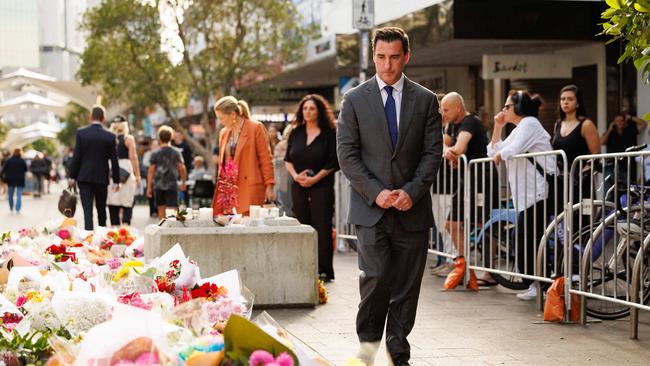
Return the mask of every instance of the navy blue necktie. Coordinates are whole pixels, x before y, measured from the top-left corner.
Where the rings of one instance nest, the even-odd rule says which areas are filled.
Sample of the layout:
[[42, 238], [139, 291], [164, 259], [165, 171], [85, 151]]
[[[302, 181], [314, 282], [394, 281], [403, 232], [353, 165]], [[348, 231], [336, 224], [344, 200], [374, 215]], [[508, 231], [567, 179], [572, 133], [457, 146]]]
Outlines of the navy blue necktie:
[[397, 117], [395, 101], [392, 94], [393, 87], [389, 85], [384, 87], [387, 93], [387, 97], [386, 102], [384, 108], [390, 134], [393, 149], [396, 146], [398, 137], [398, 132]]

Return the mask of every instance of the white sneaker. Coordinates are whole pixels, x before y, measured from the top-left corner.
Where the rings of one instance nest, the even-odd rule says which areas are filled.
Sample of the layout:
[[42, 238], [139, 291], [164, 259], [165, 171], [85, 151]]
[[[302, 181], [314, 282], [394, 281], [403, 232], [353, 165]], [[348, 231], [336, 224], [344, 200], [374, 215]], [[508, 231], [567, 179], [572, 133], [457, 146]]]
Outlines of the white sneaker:
[[524, 301], [528, 301], [535, 300], [537, 296], [537, 285], [534, 283], [529, 286], [529, 287], [527, 291], [517, 294], [516, 296], [518, 299]]
[[357, 356], [357, 358], [361, 360], [365, 365], [370, 366], [374, 365], [375, 357], [378, 351], [380, 345], [380, 341], [375, 342], [361, 342], [359, 350]]

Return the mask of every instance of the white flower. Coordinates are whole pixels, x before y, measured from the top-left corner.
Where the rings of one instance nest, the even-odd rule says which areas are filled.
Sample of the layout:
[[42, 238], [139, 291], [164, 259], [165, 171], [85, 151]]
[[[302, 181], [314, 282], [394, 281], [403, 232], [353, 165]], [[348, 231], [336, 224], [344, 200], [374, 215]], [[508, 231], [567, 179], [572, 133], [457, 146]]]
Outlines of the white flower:
[[69, 327], [68, 329], [75, 333], [85, 332], [94, 326], [108, 320], [111, 308], [107, 300], [98, 294], [94, 293], [80, 292], [69, 292], [67, 293], [58, 293], [55, 297], [52, 302], [55, 312], [62, 324]]

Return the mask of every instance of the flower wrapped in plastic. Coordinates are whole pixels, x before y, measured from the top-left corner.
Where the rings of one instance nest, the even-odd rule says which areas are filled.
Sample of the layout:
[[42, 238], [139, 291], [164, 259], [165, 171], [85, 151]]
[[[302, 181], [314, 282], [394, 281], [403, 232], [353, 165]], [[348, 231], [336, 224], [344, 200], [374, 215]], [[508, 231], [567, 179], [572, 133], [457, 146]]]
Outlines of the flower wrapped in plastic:
[[86, 333], [80, 345], [78, 354], [75, 364], [82, 365], [155, 365], [167, 364], [167, 355], [170, 350], [166, 335], [164, 322], [160, 314], [130, 306], [119, 304], [114, 304], [114, 311], [110, 320], [97, 325]]
[[90, 292], [78, 292], [59, 292], [54, 295], [52, 299], [52, 307], [62, 325], [73, 335], [78, 335], [89, 330], [94, 326], [102, 323], [108, 320], [111, 312], [111, 299], [103, 294]]
[[222, 165], [220, 170], [216, 188], [215, 201], [215, 208], [213, 213], [215, 216], [220, 215], [228, 215], [235, 214], [236, 208], [238, 205], [238, 195], [239, 189], [237, 184], [238, 174], [238, 167], [236, 163], [233, 159], [229, 159], [226, 163]]

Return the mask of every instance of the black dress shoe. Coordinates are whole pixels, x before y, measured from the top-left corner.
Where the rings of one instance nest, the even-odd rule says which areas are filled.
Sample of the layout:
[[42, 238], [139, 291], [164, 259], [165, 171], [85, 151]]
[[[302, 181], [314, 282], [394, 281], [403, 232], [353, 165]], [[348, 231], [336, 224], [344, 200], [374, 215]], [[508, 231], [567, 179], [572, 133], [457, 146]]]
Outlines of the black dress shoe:
[[410, 363], [407, 361], [403, 362], [397, 362], [393, 365], [398, 366], [410, 366]]

